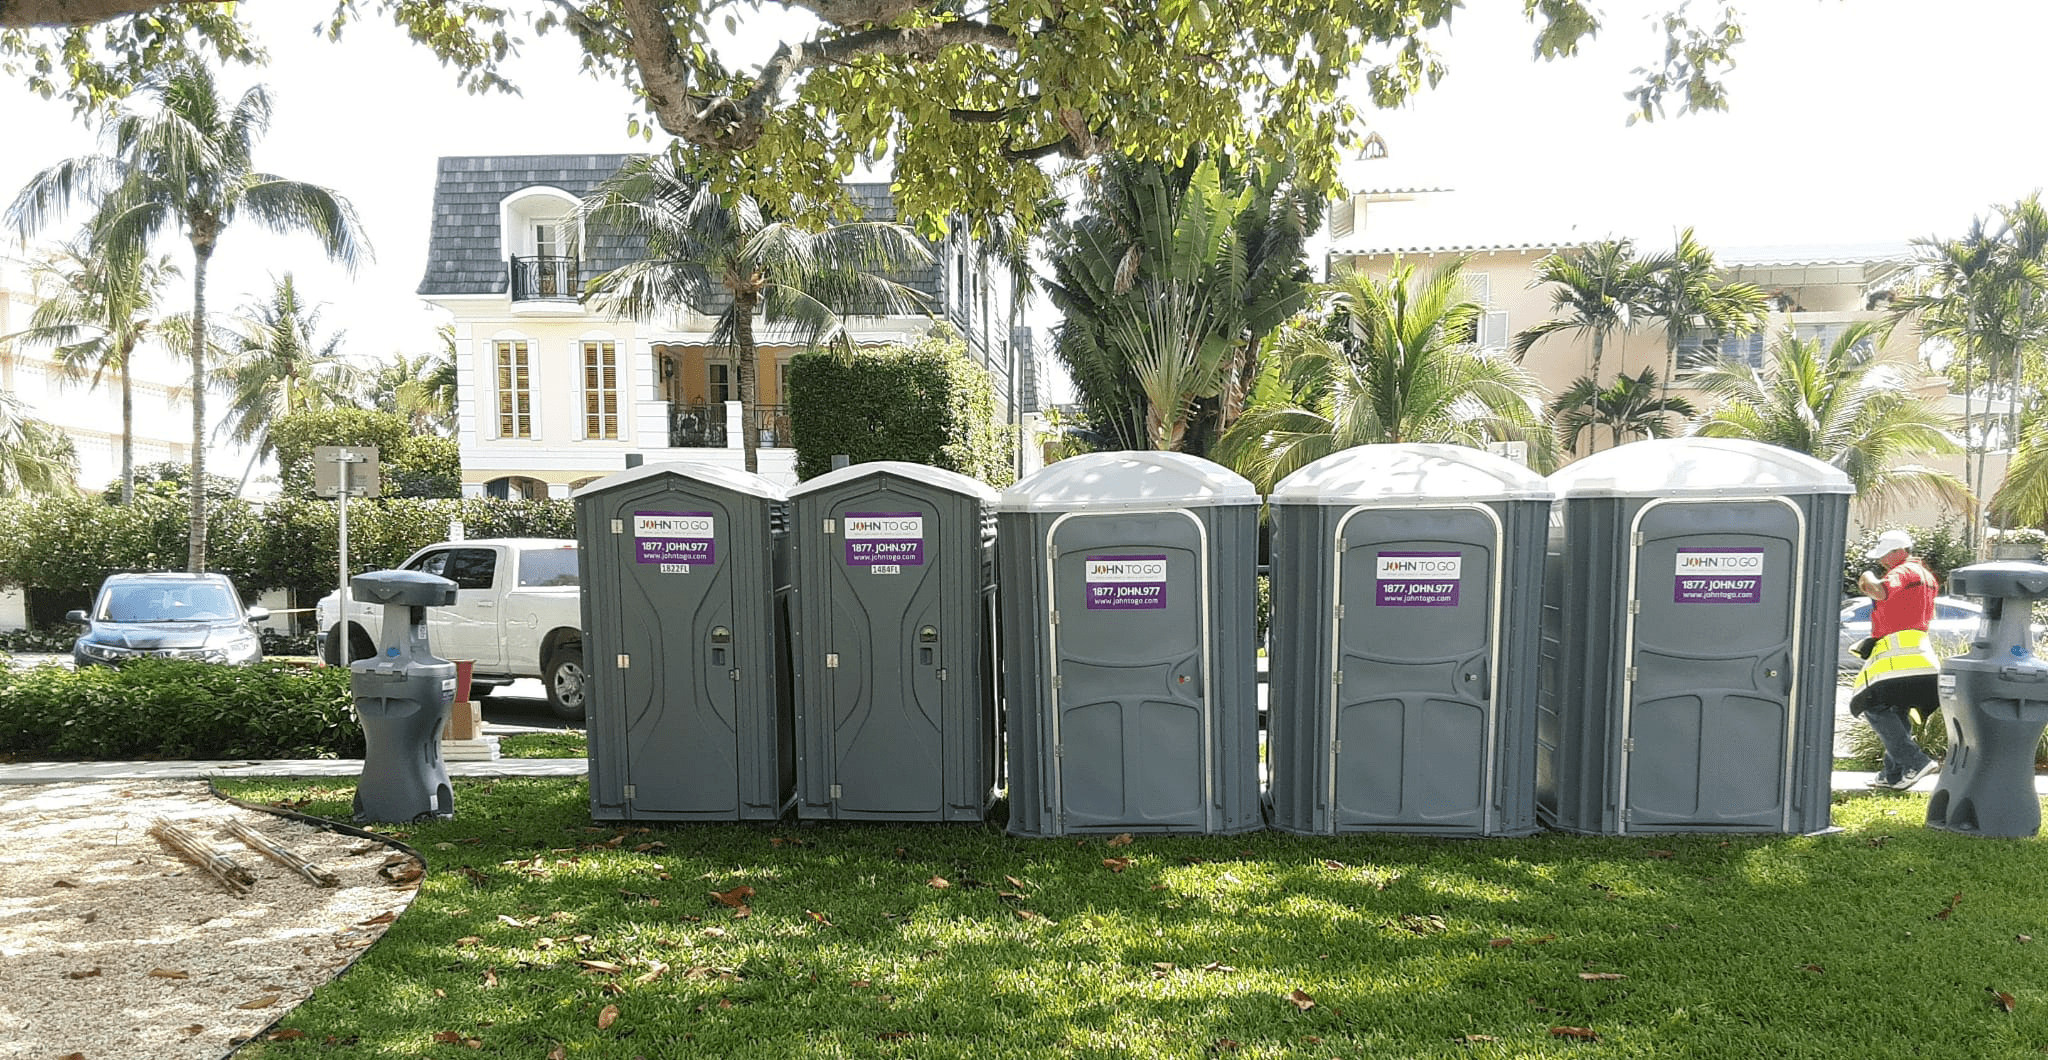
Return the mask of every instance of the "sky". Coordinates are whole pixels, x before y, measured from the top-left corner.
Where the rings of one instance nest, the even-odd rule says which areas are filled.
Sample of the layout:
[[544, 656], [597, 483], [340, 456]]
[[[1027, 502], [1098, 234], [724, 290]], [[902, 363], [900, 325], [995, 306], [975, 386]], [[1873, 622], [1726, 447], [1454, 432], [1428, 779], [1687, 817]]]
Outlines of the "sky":
[[[1451, 73], [1403, 109], [1368, 115], [1390, 156], [1347, 167], [1354, 188], [1434, 186], [1454, 189], [1373, 225], [1368, 238], [1409, 243], [1501, 243], [1631, 236], [1661, 246], [1689, 224], [1715, 249], [1793, 244], [1902, 242], [1918, 236], [1958, 236], [1971, 219], [2048, 183], [2048, 143], [2029, 122], [2037, 106], [2038, 42], [2048, 38], [2048, 4], [2017, 0], [1745, 0], [1747, 37], [1728, 82], [1731, 111], [1625, 125], [1630, 71], [1661, 54], [1661, 37], [1645, 18], [1677, 0], [1618, 0], [1600, 5], [1607, 27], [1577, 58], [1542, 64], [1530, 58], [1531, 32], [1510, 0], [1471, 0], [1440, 45]], [[440, 314], [414, 295], [424, 268], [436, 159], [442, 155], [645, 151], [624, 129], [633, 104], [624, 88], [579, 74], [573, 45], [559, 35], [532, 42], [512, 73], [524, 96], [466, 96], [430, 55], [380, 23], [355, 25], [339, 46], [315, 39], [313, 23], [324, 6], [262, 0], [243, 5], [274, 58], [268, 69], [225, 71], [223, 86], [268, 85], [276, 108], [271, 130], [256, 146], [259, 168], [332, 187], [355, 203], [377, 255], [353, 276], [325, 263], [313, 239], [231, 229], [216, 254], [208, 304], [231, 311], [262, 297], [282, 272], [293, 271], [303, 296], [325, 304], [323, 323], [346, 331], [346, 349], [364, 361], [434, 351]], [[46, 165], [94, 149], [92, 129], [12, 83], [0, 87], [0, 202]], [[1041, 299], [1037, 320], [1054, 323]]]

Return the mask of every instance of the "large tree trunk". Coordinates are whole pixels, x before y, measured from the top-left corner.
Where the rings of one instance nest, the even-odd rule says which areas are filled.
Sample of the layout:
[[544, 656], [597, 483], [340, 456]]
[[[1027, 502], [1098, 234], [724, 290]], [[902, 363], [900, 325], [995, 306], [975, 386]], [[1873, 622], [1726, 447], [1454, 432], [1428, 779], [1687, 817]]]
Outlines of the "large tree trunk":
[[205, 358], [206, 336], [205, 293], [207, 273], [212, 247], [194, 243], [194, 300], [190, 354], [193, 442], [190, 463], [190, 516], [187, 571], [205, 572], [207, 559], [207, 503], [204, 485], [205, 463]]
[[759, 472], [756, 397], [756, 371], [758, 354], [753, 329], [753, 315], [758, 302], [758, 293], [749, 291], [735, 293], [735, 342], [739, 361], [735, 368], [736, 384], [742, 409], [741, 426], [745, 469], [752, 474]]
[[121, 503], [125, 505], [132, 504], [134, 491], [133, 435], [132, 355], [134, 344], [133, 340], [124, 340], [123, 347], [120, 352], [118, 366], [121, 397], [122, 430], [121, 449]]

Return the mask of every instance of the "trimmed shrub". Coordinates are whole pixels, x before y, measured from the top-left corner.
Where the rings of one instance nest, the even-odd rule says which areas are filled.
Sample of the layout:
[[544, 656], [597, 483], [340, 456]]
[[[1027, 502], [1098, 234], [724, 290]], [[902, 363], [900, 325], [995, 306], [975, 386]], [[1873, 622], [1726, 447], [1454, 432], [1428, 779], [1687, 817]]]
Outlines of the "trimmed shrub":
[[829, 472], [833, 455], [847, 455], [854, 464], [882, 460], [907, 461], [954, 470], [999, 488], [1014, 482], [1012, 431], [997, 418], [993, 384], [987, 371], [968, 359], [963, 341], [941, 330], [912, 345], [857, 351], [850, 355], [804, 354], [792, 360], [789, 378], [791, 423], [797, 451], [796, 472], [801, 480]]
[[239, 667], [166, 660], [140, 660], [118, 667], [89, 667], [79, 670], [47, 665], [0, 676], [0, 751], [60, 758], [313, 758], [360, 757], [365, 747], [362, 731], [350, 712], [349, 672], [339, 668], [309, 669], [270, 663]]

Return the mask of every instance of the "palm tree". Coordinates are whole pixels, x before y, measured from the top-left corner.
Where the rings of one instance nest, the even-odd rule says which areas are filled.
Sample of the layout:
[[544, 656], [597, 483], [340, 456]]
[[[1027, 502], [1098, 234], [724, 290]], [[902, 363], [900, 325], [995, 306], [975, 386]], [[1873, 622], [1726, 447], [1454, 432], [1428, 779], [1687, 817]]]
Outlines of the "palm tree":
[[1934, 403], [1912, 396], [1918, 382], [1912, 369], [1877, 358], [1887, 327], [1867, 320], [1850, 326], [1826, 349], [1818, 339], [1801, 339], [1789, 333], [1779, 336], [1762, 369], [1727, 358], [1714, 363], [1695, 376], [1695, 385], [1726, 401], [1695, 426], [1701, 436], [1749, 438], [1806, 453], [1844, 471], [1858, 490], [1858, 503], [1875, 516], [1900, 499], [1924, 498], [1968, 509], [1975, 507], [1972, 491], [1947, 472], [1904, 462], [1912, 456], [1960, 452], [1947, 419]]
[[1668, 355], [1658, 397], [1667, 399], [1678, 369], [1678, 351], [1686, 339], [1702, 331], [1714, 336], [1751, 333], [1765, 325], [1767, 300], [1764, 291], [1752, 284], [1740, 282], [1721, 283], [1713, 252], [1697, 240], [1691, 227], [1680, 232], [1673, 250], [1662, 259], [1662, 266], [1655, 274], [1642, 306], [1644, 317], [1662, 322]]
[[[378, 369], [367, 385], [365, 396], [376, 409], [398, 415], [407, 421], [411, 433], [415, 435], [446, 435], [452, 433], [455, 423], [456, 367], [452, 349], [438, 354], [421, 354], [413, 358], [401, 353], [395, 355], [393, 362]], [[452, 330], [444, 327], [442, 331], [449, 332], [452, 342]]]
[[1538, 412], [1540, 390], [1530, 373], [1508, 358], [1485, 354], [1470, 342], [1472, 321], [1481, 307], [1465, 299], [1461, 260], [1438, 267], [1417, 283], [1413, 265], [1399, 264], [1383, 279], [1354, 271], [1328, 287], [1319, 312], [1299, 318], [1277, 334], [1265, 358], [1248, 408], [1218, 445], [1217, 457], [1265, 489], [1312, 460], [1357, 445], [1388, 442], [1442, 442], [1477, 446], [1493, 440], [1524, 440], [1531, 444], [1533, 463], [1548, 470], [1554, 451]]
[[131, 503], [134, 495], [134, 414], [132, 360], [135, 350], [146, 340], [165, 331], [159, 311], [163, 284], [177, 273], [168, 258], [151, 258], [132, 245], [124, 250], [93, 246], [89, 236], [82, 236], [34, 268], [34, 284], [41, 295], [25, 330], [9, 337], [27, 346], [52, 347], [60, 374], [97, 389], [110, 372], [117, 381], [121, 407], [120, 499], [123, 504]]
[[25, 407], [12, 393], [0, 392], [0, 497], [14, 497], [22, 494], [69, 493], [74, 489], [77, 464], [75, 450], [70, 438], [51, 424], [28, 416]]
[[270, 298], [255, 305], [235, 323], [236, 336], [219, 365], [217, 379], [229, 401], [219, 430], [237, 445], [254, 446], [244, 481], [262, 459], [276, 452], [270, 437], [271, 426], [290, 413], [352, 405], [361, 372], [341, 354], [342, 333], [320, 335], [320, 308], [303, 303], [290, 272], [276, 282]]
[[1646, 366], [1635, 378], [1622, 373], [1612, 384], [1602, 387], [1589, 376], [1578, 377], [1551, 405], [1550, 413], [1561, 449], [1576, 452], [1582, 434], [1607, 428], [1616, 447], [1629, 437], [1667, 438], [1673, 433], [1666, 414], [1689, 420], [1697, 412], [1689, 401], [1660, 394], [1660, 384], [1654, 369]]
[[[871, 221], [837, 224], [815, 231], [781, 219], [747, 195], [727, 203], [712, 186], [691, 178], [679, 147], [631, 161], [579, 205], [579, 216], [587, 226], [612, 229], [646, 242], [646, 257], [591, 279], [584, 294], [589, 305], [599, 312], [645, 320], [660, 311], [730, 300], [717, 317], [710, 341], [735, 360], [746, 470], [758, 471], [756, 412], [757, 312], [765, 325], [810, 348], [852, 349], [841, 314], [896, 314], [926, 311], [921, 294], [886, 274], [932, 261], [932, 251], [909, 228], [894, 222]], [[802, 204], [791, 204], [789, 216], [802, 216]]]
[[1517, 333], [1510, 348], [1519, 360], [1540, 340], [1561, 332], [1589, 335], [1592, 345], [1588, 375], [1597, 382], [1608, 337], [1633, 331], [1649, 312], [1648, 306], [1658, 273], [1666, 263], [1664, 257], [1636, 258], [1630, 239], [1600, 241], [1569, 253], [1555, 252], [1537, 261], [1529, 287], [1551, 284], [1554, 318]]
[[[277, 233], [308, 232], [318, 237], [327, 255], [350, 269], [371, 253], [351, 205], [330, 189], [256, 170], [252, 157], [254, 143], [268, 128], [272, 105], [264, 87], [252, 87], [231, 104], [218, 91], [212, 72], [200, 64], [179, 66], [152, 77], [144, 88], [159, 104], [155, 113], [115, 115], [103, 129], [108, 152], [66, 160], [35, 175], [7, 211], [7, 223], [24, 240], [68, 209], [74, 199], [95, 205], [94, 231], [113, 250], [144, 246], [167, 229], [183, 233], [193, 254], [193, 304], [189, 342], [193, 428], [192, 482], [205, 481], [207, 321], [206, 289], [210, 263], [222, 233], [243, 217]], [[206, 492], [192, 490], [187, 569], [206, 570]]]

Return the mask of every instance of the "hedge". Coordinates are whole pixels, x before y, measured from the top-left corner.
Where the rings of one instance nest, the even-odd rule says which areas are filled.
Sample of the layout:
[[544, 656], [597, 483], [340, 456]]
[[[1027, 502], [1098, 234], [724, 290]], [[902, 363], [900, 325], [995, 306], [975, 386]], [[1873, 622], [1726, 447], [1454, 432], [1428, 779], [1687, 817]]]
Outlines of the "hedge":
[[[188, 510], [180, 497], [150, 495], [123, 507], [96, 496], [0, 501], [0, 587], [41, 589], [67, 594], [91, 594], [110, 572], [126, 570], [180, 570], [185, 565]], [[220, 504], [209, 514], [209, 568], [227, 574], [247, 596], [275, 588], [318, 595], [333, 587], [338, 577], [336, 507], [332, 501], [285, 498], [259, 507], [237, 499]], [[418, 549], [447, 537], [452, 519], [462, 520], [467, 537], [575, 537], [574, 510], [568, 500], [507, 501], [488, 498], [433, 500], [397, 499], [350, 501], [350, 564], [357, 571], [394, 566]]]
[[339, 668], [301, 668], [268, 662], [245, 668], [170, 660], [139, 660], [119, 667], [94, 666], [76, 670], [51, 665], [0, 674], [0, 751], [56, 758], [104, 759], [109, 758], [357, 758], [364, 753], [364, 735], [350, 712], [349, 672]]
[[963, 341], [942, 330], [912, 345], [857, 351], [851, 354], [803, 354], [792, 360], [789, 377], [789, 401], [798, 479], [810, 479], [831, 470], [832, 457], [846, 454], [854, 464], [882, 460], [909, 461], [953, 470], [1000, 488], [1014, 482], [1013, 433], [997, 417], [993, 384], [986, 370], [968, 359]]

